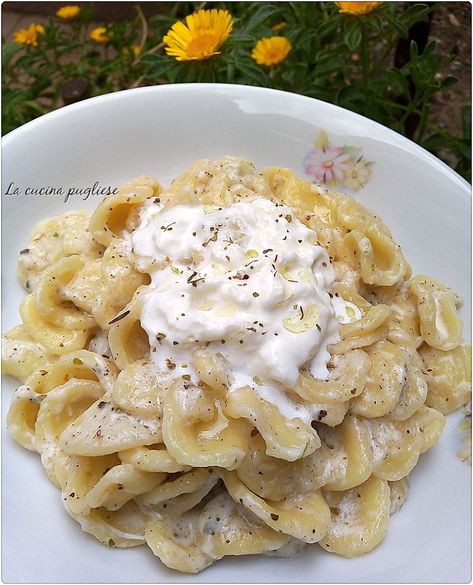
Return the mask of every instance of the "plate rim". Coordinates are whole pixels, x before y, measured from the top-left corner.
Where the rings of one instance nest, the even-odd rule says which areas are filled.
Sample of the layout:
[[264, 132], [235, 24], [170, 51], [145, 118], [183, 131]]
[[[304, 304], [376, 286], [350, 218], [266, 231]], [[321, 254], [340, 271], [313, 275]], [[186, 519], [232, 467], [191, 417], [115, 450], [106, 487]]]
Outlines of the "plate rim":
[[393, 139], [394, 146], [407, 149], [431, 165], [454, 182], [470, 199], [472, 195], [472, 185], [447, 164], [418, 144], [403, 135], [376, 121], [345, 108], [319, 99], [288, 91], [263, 87], [240, 84], [212, 83], [183, 83], [181, 84], [169, 84], [155, 85], [122, 90], [88, 98], [79, 102], [61, 107], [36, 118], [11, 131], [2, 137], [2, 150], [10, 148], [10, 144], [22, 139], [23, 135], [42, 127], [51, 120], [67, 116], [77, 111], [86, 110], [95, 104], [109, 101], [114, 102], [133, 94], [140, 95], [150, 93], [167, 94], [165, 93], [192, 94], [197, 89], [226, 96], [230, 98], [237, 97], [231, 93], [236, 91], [256, 95], [268, 94], [283, 99], [289, 99], [307, 104], [314, 104], [336, 112], [342, 111], [344, 115], [348, 115], [376, 130], [384, 132]]

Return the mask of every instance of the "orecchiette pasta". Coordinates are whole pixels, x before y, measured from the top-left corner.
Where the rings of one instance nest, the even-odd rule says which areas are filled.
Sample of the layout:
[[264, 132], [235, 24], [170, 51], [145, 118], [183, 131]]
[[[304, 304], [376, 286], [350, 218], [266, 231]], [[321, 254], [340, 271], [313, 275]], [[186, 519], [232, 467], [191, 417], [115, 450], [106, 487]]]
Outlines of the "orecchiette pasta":
[[94, 212], [69, 213], [40, 222], [19, 258], [19, 277], [28, 294], [19, 307], [23, 323], [4, 334], [2, 351], [3, 371], [22, 382], [14, 393], [6, 422], [15, 441], [38, 454], [50, 479], [61, 491], [64, 508], [86, 531], [111, 548], [146, 544], [169, 568], [195, 574], [226, 555], [264, 554], [287, 557], [316, 542], [325, 550], [350, 558], [368, 552], [383, 540], [391, 514], [399, 510], [407, 497], [407, 477], [422, 454], [437, 443], [445, 423], [444, 415], [467, 402], [471, 392], [471, 347], [461, 340], [460, 300], [450, 288], [426, 276], [411, 277], [411, 269], [383, 221], [350, 197], [310, 184], [281, 167], [258, 173], [250, 161], [228, 157], [195, 163], [165, 191], [152, 177], [138, 177], [104, 200]]
[[429, 277], [418, 275], [409, 282], [409, 292], [416, 298], [420, 324], [420, 330], [423, 340], [431, 347], [445, 351], [453, 349], [458, 346], [461, 341], [462, 324], [457, 313], [457, 309], [461, 304], [460, 298], [449, 288]]
[[365, 482], [346, 491], [336, 492], [323, 492], [330, 509], [332, 517], [327, 532], [319, 544], [327, 551], [336, 553], [345, 557], [353, 557], [368, 552], [378, 545], [387, 531], [391, 506], [389, 483], [373, 475]]
[[463, 343], [452, 349], [445, 352], [425, 345], [421, 346], [419, 352], [424, 364], [424, 371], [428, 389], [426, 404], [445, 414], [451, 412], [467, 402], [471, 394], [471, 379], [472, 375], [471, 368], [471, 346]]
[[7, 332], [4, 336], [2, 342], [2, 359], [3, 373], [14, 377], [23, 382], [31, 374], [43, 363], [52, 359], [47, 353], [45, 347], [40, 343], [36, 342], [33, 338], [27, 331], [24, 325], [19, 325]]
[[332, 346], [332, 353], [339, 354], [345, 353], [350, 350], [369, 346], [376, 342], [385, 338], [388, 330], [388, 320], [390, 316], [390, 309], [385, 305], [378, 305], [370, 308], [364, 316], [353, 322], [340, 325], [340, 334], [341, 340]]

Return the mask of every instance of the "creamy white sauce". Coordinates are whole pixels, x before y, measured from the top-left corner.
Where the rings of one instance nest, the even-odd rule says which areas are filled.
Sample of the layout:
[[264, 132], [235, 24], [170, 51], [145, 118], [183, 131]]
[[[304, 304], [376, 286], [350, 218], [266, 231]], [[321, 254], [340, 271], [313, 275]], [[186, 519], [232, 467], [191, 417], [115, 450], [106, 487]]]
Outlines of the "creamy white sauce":
[[107, 334], [103, 331], [99, 330], [92, 338], [89, 343], [88, 350], [104, 357], [111, 358], [111, 352], [110, 347], [108, 342], [108, 338]]
[[363, 316], [361, 310], [354, 304], [338, 296], [334, 295], [331, 299], [332, 305], [336, 314], [339, 323], [344, 324], [352, 322], [359, 319]]
[[291, 536], [287, 543], [278, 549], [264, 553], [263, 555], [277, 558], [286, 559], [295, 559], [300, 556], [303, 550], [307, 545], [307, 543]]
[[403, 439], [401, 432], [396, 427], [393, 423], [379, 419], [366, 419], [365, 422], [370, 432], [371, 436], [373, 463], [375, 471], [378, 466], [382, 464], [387, 453], [394, 448], [399, 449]]
[[285, 404], [291, 419], [298, 415], [299, 407], [281, 399], [286, 389], [296, 384], [301, 366], [307, 367], [315, 377], [325, 379], [328, 375], [326, 364], [330, 356], [326, 346], [339, 340], [338, 322], [348, 322], [362, 315], [357, 307], [329, 294], [335, 275], [327, 251], [317, 243], [317, 234], [299, 221], [290, 208], [263, 198], [252, 198], [224, 207], [178, 205], [169, 209], [152, 203], [143, 208], [141, 225], [132, 235], [133, 250], [138, 257], [137, 265], [151, 274], [152, 280], [148, 291], [142, 295], [141, 324], [149, 338], [152, 360], [165, 371], [171, 366], [173, 375], [189, 374], [196, 382], [198, 378], [192, 364], [193, 351], [205, 347], [212, 353], [219, 353], [227, 360], [234, 388], [249, 384], [265, 398], [281, 406]]
[[330, 526], [330, 532], [333, 537], [341, 537], [350, 535], [359, 524], [358, 516], [360, 505], [356, 498], [355, 493], [348, 491], [340, 501], [337, 506], [338, 510], [338, 513]]

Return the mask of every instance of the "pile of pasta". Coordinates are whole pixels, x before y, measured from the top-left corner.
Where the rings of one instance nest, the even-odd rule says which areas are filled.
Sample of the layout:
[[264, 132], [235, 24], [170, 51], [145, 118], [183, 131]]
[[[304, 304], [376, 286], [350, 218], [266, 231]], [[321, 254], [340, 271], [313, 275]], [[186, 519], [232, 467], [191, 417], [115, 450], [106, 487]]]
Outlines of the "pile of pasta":
[[[65, 509], [89, 533], [106, 545], [125, 548], [146, 543], [165, 565], [183, 572], [197, 573], [226, 555], [269, 554], [290, 557], [307, 544], [317, 543], [327, 551], [350, 557], [369, 552], [383, 540], [391, 514], [400, 508], [407, 494], [407, 477], [422, 454], [438, 442], [444, 425], [444, 415], [467, 403], [471, 392], [471, 347], [462, 340], [456, 292], [426, 275], [412, 277], [411, 269], [383, 221], [352, 198], [308, 183], [284, 168], [269, 168], [258, 174], [251, 162], [226, 158], [195, 163], [164, 192], [152, 177], [139, 177], [99, 204], [94, 212], [71, 212], [39, 222], [27, 247], [19, 255], [19, 277], [28, 294], [20, 306], [22, 322], [3, 338], [3, 369], [22, 382], [14, 394], [8, 416], [9, 433], [24, 447], [38, 453], [49, 478], [61, 491]], [[141, 206], [152, 199], [164, 205], [190, 204], [227, 205], [255, 195], [291, 206], [299, 220], [317, 232], [319, 242], [327, 248], [337, 276], [331, 292], [357, 305], [363, 317], [339, 326], [340, 340], [330, 347], [329, 377], [321, 381], [302, 369], [297, 385], [286, 390], [295, 402], [316, 404], [318, 415], [310, 425], [299, 419], [290, 419], [248, 387], [232, 389], [224, 358], [199, 347], [192, 362], [201, 379], [196, 384], [189, 376], [164, 378], [151, 359], [148, 337], [140, 325], [140, 296], [151, 281], [133, 253], [129, 236], [139, 224]]]

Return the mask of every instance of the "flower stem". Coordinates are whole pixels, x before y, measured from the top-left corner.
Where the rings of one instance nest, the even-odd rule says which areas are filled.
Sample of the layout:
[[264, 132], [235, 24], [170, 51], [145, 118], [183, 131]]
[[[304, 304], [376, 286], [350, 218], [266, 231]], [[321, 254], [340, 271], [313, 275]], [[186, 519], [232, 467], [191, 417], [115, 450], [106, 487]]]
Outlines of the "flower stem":
[[[142, 27], [141, 32], [141, 36], [139, 46], [139, 54], [141, 54], [147, 39], [148, 35], [148, 24], [145, 16], [140, 6], [138, 5], [135, 7]], [[131, 64], [134, 65], [135, 63]]]
[[163, 42], [161, 41], [156, 45], [151, 48], [144, 53], [143, 54], [139, 54], [135, 59], [132, 64], [132, 66], [134, 66], [138, 63], [139, 63], [141, 57], [148, 55], [154, 54], [158, 52], [165, 46]]
[[421, 117], [419, 125], [417, 140], [418, 144], [419, 143], [421, 142], [426, 130], [429, 113], [429, 104], [425, 103], [422, 109]]

